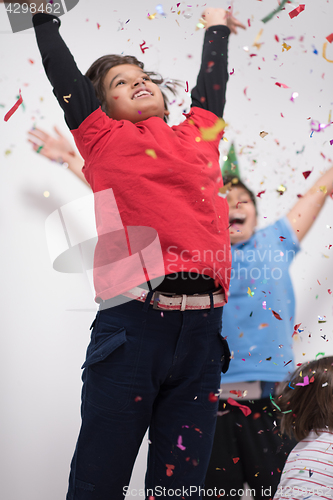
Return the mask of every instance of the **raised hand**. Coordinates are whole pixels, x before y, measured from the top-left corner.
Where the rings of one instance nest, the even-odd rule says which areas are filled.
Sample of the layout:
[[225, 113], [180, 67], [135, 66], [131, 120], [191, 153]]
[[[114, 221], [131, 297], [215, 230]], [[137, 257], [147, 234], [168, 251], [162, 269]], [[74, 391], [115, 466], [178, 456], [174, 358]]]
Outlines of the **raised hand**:
[[220, 8], [206, 8], [202, 14], [202, 19], [206, 29], [212, 26], [219, 25], [225, 25], [229, 27], [231, 33], [237, 34], [237, 28], [246, 29], [246, 26], [238, 20], [228, 11], [224, 9]]
[[36, 128], [33, 129], [28, 132], [28, 141], [32, 144], [34, 151], [51, 160], [62, 164], [65, 163], [69, 163], [76, 155], [75, 151], [69, 142], [61, 133], [55, 125], [54, 129], [56, 133], [56, 137], [53, 137], [43, 130]]

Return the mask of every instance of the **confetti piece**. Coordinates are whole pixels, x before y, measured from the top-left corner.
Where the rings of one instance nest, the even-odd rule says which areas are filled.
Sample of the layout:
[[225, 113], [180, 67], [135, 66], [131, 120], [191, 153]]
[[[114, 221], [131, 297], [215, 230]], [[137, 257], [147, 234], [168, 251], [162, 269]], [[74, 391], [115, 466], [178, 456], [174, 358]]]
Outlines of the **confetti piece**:
[[245, 87], [243, 91], [244, 94], [249, 101], [252, 99], [248, 98], [247, 93], [247, 88], [249, 87]]
[[182, 437], [180, 434], [177, 441], [177, 447], [183, 451], [187, 448], [186, 447], [182, 445]]
[[266, 301], [263, 301], [262, 304], [263, 309], [266, 310]]
[[318, 316], [318, 323], [326, 323], [326, 319], [325, 321], [324, 317]]
[[215, 403], [218, 399], [218, 395], [215, 394], [211, 392], [208, 397], [209, 402]]
[[260, 20], [264, 23], [266, 23], [274, 17], [277, 13], [283, 9], [285, 4], [286, 4], [288, 0], [282, 0], [282, 1], [278, 7], [269, 14], [262, 19]]
[[239, 408], [243, 413], [246, 416], [250, 415], [252, 412], [252, 410], [247, 406], [239, 404], [238, 402], [231, 398], [228, 398], [227, 401], [230, 405], [239, 407]]
[[147, 155], [155, 159], [157, 158], [157, 156], [155, 150], [151, 149], [146, 149], [145, 152]]
[[327, 42], [324, 42], [323, 46], [322, 55], [325, 60], [330, 63], [333, 63], [333, 60], [328, 59], [326, 55]]
[[261, 329], [268, 327], [270, 325], [267, 323], [261, 323], [258, 328]]
[[302, 172], [302, 173], [305, 179], [307, 179], [312, 172], [313, 171], [306, 171]]
[[303, 380], [305, 381], [302, 383], [298, 383], [295, 385], [300, 386], [305, 386], [309, 385], [309, 380], [308, 376], [305, 376]]
[[332, 43], [333, 39], [333, 33], [329, 35], [325, 38], [327, 39], [329, 43]]
[[97, 28], [100, 29], [101, 26], [98, 22], [97, 24]]
[[71, 94], [70, 94], [66, 96], [63, 96], [64, 101], [67, 103], [69, 102], [68, 98], [69, 100], [71, 98]]
[[291, 19], [299, 15], [305, 8], [305, 4], [300, 4], [299, 6], [290, 12], [289, 11], [289, 15]]
[[167, 469], [166, 471], [166, 475], [169, 477], [173, 475], [173, 470], [175, 467], [175, 465], [170, 464], [166, 464]]
[[260, 49], [260, 48], [262, 44], [263, 43], [258, 43], [258, 42], [261, 37], [263, 33], [263, 29], [261, 29], [258, 34], [257, 34], [255, 39], [252, 45], [259, 49]]
[[50, 197], [50, 193], [47, 191], [46, 190], [43, 194], [44, 197], [46, 198]]
[[272, 396], [272, 394], [270, 394], [270, 399], [272, 404], [281, 412], [281, 408], [276, 404]]
[[146, 43], [144, 40], [143, 43], [139, 45], [141, 50], [144, 55], [145, 51], [146, 50], [150, 47], [144, 47], [144, 46]]
[[296, 92], [293, 92], [291, 96], [290, 101], [294, 102], [294, 100], [300, 95]]
[[142, 400], [142, 397], [140, 396], [136, 396], [134, 400], [136, 402], [138, 402]]
[[295, 388], [290, 385], [291, 383], [290, 381], [288, 385], [292, 390], [295, 390]]
[[254, 292], [251, 291], [250, 287], [248, 287], [248, 289], [247, 294], [252, 297], [254, 296]]
[[288, 362], [284, 364], [284, 367], [291, 363], [292, 361], [293, 360], [289, 360]]
[[206, 128], [199, 128], [200, 131], [202, 136], [202, 140], [207, 141], [214, 141], [217, 137], [220, 132], [224, 129], [226, 125], [224, 120], [222, 118], [218, 118], [214, 125], [212, 127]]
[[186, 80], [186, 87], [185, 92], [189, 92], [188, 80], [187, 82]]
[[152, 20], [156, 17], [157, 13], [156, 13], [149, 15], [148, 13], [148, 19], [151, 20]]
[[318, 356], [325, 356], [325, 353], [323, 352], [318, 352], [315, 357], [317, 359]]
[[286, 190], [286, 187], [285, 186], [281, 184], [278, 188], [277, 191], [281, 196]]
[[265, 190], [261, 191], [256, 195], [256, 196], [260, 198], [262, 197], [260, 196], [266, 192], [266, 190]]
[[166, 13], [165, 15], [164, 10], [162, 4], [158, 4], [156, 7], [156, 9], [157, 13], [163, 16], [166, 16]]
[[289, 87], [285, 84], [279, 82], [275, 82], [275, 86], [276, 85], [283, 88], [291, 88]]
[[283, 320], [282, 319], [278, 313], [272, 310], [272, 312], [275, 318], [279, 320]]
[[236, 457], [232, 458], [232, 459], [235, 465], [240, 459], [239, 457]]
[[282, 52], [286, 51], [285, 50], [287, 51], [291, 49], [291, 46], [287, 44], [284, 42], [282, 45]]
[[261, 138], [263, 138], [268, 135], [268, 133], [264, 131], [261, 131], [259, 135], [260, 135]]
[[4, 118], [4, 120], [6, 123], [9, 119], [16, 111], [23, 102], [23, 99], [21, 95], [21, 90], [19, 90], [19, 98], [12, 108], [7, 112]]

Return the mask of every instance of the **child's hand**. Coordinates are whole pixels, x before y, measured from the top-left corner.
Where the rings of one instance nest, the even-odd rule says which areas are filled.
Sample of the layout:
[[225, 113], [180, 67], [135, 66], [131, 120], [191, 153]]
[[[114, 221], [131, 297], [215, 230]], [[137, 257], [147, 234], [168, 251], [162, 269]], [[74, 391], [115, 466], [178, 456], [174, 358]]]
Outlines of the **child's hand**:
[[202, 18], [204, 22], [205, 28], [207, 29], [212, 26], [219, 25], [224, 25], [228, 26], [231, 32], [236, 34], [238, 28], [246, 29], [246, 26], [239, 21], [228, 12], [224, 9], [220, 8], [206, 8], [202, 14]]
[[68, 163], [75, 156], [75, 152], [73, 148], [69, 142], [61, 133], [56, 126], [54, 127], [57, 137], [53, 137], [41, 129], [35, 128], [28, 132], [28, 138], [29, 142], [33, 145], [33, 149], [40, 154], [51, 160], [55, 161], [59, 163]]

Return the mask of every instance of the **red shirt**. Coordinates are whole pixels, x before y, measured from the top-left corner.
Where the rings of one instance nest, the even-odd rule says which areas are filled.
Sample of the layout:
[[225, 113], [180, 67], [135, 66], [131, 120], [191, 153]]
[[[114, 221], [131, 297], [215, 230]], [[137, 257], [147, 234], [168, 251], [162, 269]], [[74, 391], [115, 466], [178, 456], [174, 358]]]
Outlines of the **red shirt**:
[[227, 201], [217, 194], [222, 184], [218, 146], [224, 131], [217, 133], [214, 141], [203, 140], [200, 128], [212, 128], [218, 119], [215, 114], [201, 108], [193, 107], [189, 116], [180, 125], [171, 127], [157, 116], [134, 124], [127, 120], [118, 121], [110, 118], [99, 108], [88, 116], [77, 129], [72, 131], [77, 147], [85, 160], [84, 175], [94, 191], [97, 226], [99, 238], [95, 251], [94, 278], [97, 299], [107, 300], [146, 281], [181, 271], [204, 274], [214, 279], [222, 286], [227, 297], [231, 264]]

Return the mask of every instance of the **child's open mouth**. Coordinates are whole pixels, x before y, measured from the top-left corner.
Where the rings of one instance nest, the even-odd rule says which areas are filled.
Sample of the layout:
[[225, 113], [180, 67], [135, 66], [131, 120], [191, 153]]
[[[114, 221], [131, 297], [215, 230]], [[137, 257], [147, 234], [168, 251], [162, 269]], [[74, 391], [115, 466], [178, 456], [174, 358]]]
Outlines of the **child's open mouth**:
[[229, 217], [229, 225], [232, 227], [238, 225], [242, 225], [245, 223], [246, 217], [245, 215], [241, 214], [236, 214], [238, 215]]
[[141, 98], [146, 97], [154, 95], [150, 92], [146, 90], [142, 90], [134, 94], [135, 95], [131, 98], [134, 99], [132, 100], [137, 99]]

